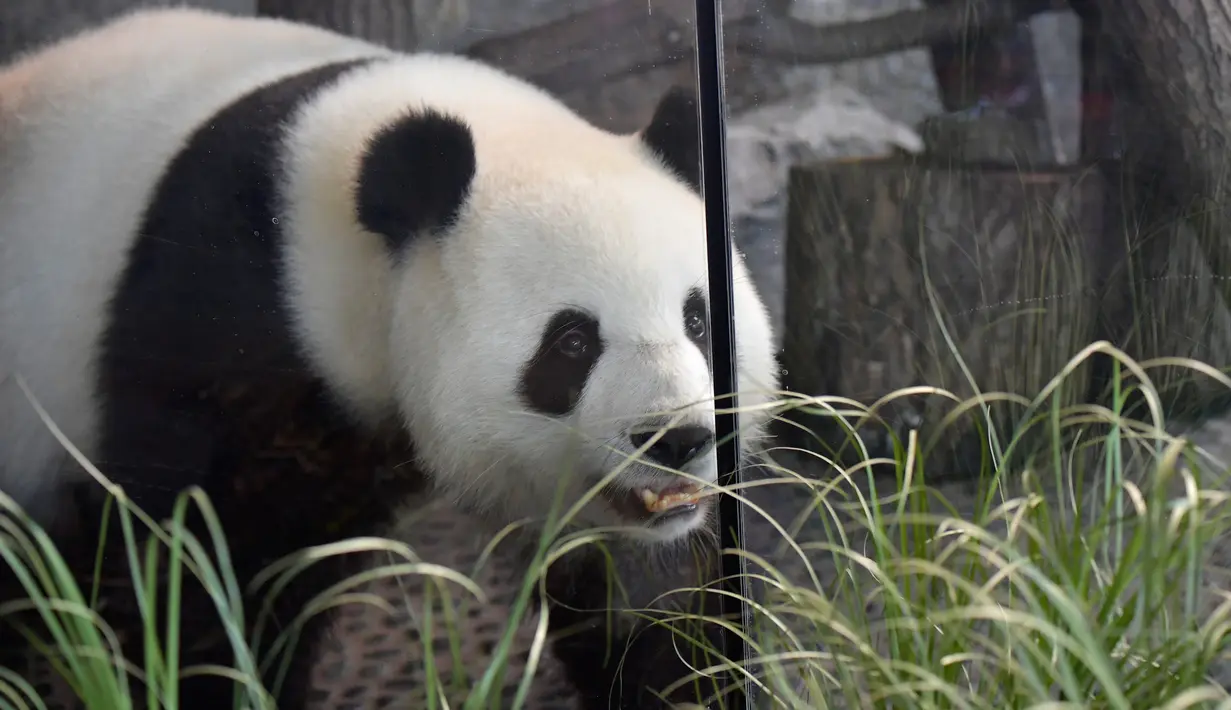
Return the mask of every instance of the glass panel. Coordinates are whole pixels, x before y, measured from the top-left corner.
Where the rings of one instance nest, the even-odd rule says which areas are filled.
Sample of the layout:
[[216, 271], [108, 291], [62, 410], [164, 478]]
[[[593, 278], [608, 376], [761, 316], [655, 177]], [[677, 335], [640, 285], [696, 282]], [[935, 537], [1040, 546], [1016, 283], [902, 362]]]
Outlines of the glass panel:
[[[14, 0], [0, 4], [0, 462], [0, 659], [2, 692], [69, 708], [73, 694], [112, 708], [140, 698], [179, 709], [394, 707], [656, 708], [672, 703], [741, 708], [724, 668], [724, 636], [736, 639], [742, 580], [732, 576], [733, 596], [704, 591], [740, 558], [718, 553], [743, 541], [718, 492], [739, 461], [735, 439], [756, 441], [777, 376], [768, 316], [726, 238], [715, 6], [683, 4], [478, 0], [197, 0], [190, 11], [137, 0]], [[740, 416], [723, 402], [738, 371]], [[140, 673], [130, 678], [113, 662], [120, 656]]]
[[[1228, 666], [1218, 651], [1226, 632], [1206, 622], [1221, 613], [1224, 478], [1231, 446], [1227, 369], [1231, 343], [1225, 198], [1229, 116], [1218, 85], [1228, 50], [1225, 4], [1201, 0], [1025, 2], [1014, 0], [727, 0], [724, 9], [728, 197], [735, 238], [771, 315], [781, 363], [782, 405], [757, 465], [746, 473], [745, 548], [757, 603], [749, 631], [764, 687], [756, 705], [782, 707], [1027, 707], [1058, 702], [1086, 706], [1094, 696], [1124, 707], [1159, 707], [1188, 693], [1225, 698]], [[1182, 449], [1181, 434], [1201, 449]]]
[[[716, 431], [720, 441], [717, 456], [719, 479], [724, 488], [719, 515], [724, 593], [720, 610], [728, 625], [720, 650], [733, 688], [752, 688], [743, 676], [749, 649], [745, 632], [751, 607], [744, 557], [739, 552], [744, 543], [741, 492], [743, 455], [741, 441], [745, 435], [756, 436], [770, 422], [764, 405], [778, 374], [772, 350], [770, 322], [758, 293], [748, 279], [742, 255], [734, 250], [727, 204], [723, 45], [722, 13], [718, 2], [697, 1], [696, 8], [698, 86], [699, 92], [702, 186], [706, 210], [713, 382], [715, 393], [731, 393], [730, 399], [717, 399]], [[738, 707], [747, 707], [750, 696], [743, 692], [717, 698]], [[741, 384], [752, 386], [741, 392]]]

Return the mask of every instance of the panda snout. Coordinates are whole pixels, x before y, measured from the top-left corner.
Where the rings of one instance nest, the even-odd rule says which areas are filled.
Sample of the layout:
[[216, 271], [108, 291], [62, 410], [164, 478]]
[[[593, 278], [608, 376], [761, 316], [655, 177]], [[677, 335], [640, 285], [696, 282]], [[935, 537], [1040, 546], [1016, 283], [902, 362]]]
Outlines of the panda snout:
[[[710, 428], [701, 426], [682, 426], [665, 430], [657, 441], [648, 448], [645, 453], [648, 458], [666, 467], [679, 470], [708, 450], [714, 441], [714, 433]], [[630, 441], [635, 448], [640, 449], [650, 441], [657, 431], [631, 433], [629, 437]]]

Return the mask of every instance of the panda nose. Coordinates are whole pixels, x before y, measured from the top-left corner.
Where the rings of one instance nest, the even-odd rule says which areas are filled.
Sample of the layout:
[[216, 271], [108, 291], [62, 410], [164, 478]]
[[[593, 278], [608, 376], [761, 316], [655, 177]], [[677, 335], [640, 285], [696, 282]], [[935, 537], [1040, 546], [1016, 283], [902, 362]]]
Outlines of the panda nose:
[[[709, 428], [698, 426], [685, 426], [665, 430], [661, 436], [646, 452], [649, 458], [662, 465], [675, 469], [679, 469], [694, 459], [714, 441], [713, 433]], [[645, 433], [635, 433], [630, 435], [631, 443], [640, 450], [657, 432], [652, 431]]]

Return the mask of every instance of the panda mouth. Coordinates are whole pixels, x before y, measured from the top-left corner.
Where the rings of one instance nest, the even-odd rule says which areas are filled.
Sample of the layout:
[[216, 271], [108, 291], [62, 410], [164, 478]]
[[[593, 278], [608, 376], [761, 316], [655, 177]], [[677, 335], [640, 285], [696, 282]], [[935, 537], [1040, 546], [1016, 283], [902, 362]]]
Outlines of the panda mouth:
[[640, 520], [647, 520], [655, 523], [679, 516], [693, 513], [708, 495], [699, 484], [687, 480], [660, 487], [641, 487], [631, 491], [626, 489], [610, 491], [609, 497], [621, 513], [627, 517]]
[[687, 481], [657, 490], [642, 487], [637, 493], [646, 511], [652, 514], [659, 514], [683, 507], [695, 507], [702, 496], [701, 486]]

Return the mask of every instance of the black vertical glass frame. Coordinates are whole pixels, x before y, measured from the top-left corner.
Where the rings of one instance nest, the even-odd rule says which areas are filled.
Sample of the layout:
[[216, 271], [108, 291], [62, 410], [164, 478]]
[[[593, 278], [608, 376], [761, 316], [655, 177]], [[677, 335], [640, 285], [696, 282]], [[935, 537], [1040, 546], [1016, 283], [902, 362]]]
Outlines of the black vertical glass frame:
[[[697, 0], [695, 5], [698, 99], [702, 188], [705, 203], [711, 338], [714, 390], [717, 395], [730, 395], [717, 401], [716, 425], [719, 483], [725, 487], [740, 483], [740, 444], [737, 420], [736, 342], [734, 328], [732, 240], [728, 211], [725, 141], [725, 108], [721, 10], [719, 0]], [[748, 628], [744, 559], [741, 555], [723, 554], [723, 578], [727, 593], [723, 595], [723, 616], [728, 619], [738, 619], [741, 627]], [[740, 548], [743, 538], [742, 508], [734, 496], [723, 494], [720, 499], [719, 514], [722, 550]], [[725, 635], [724, 654], [731, 663], [742, 665], [748, 656], [744, 637], [729, 630]], [[748, 695], [739, 694], [746, 702]]]

